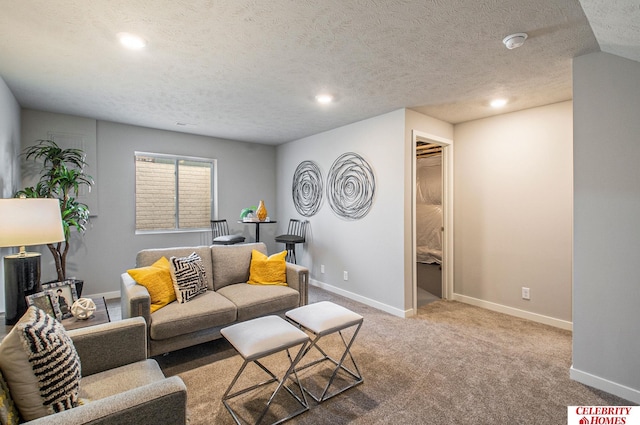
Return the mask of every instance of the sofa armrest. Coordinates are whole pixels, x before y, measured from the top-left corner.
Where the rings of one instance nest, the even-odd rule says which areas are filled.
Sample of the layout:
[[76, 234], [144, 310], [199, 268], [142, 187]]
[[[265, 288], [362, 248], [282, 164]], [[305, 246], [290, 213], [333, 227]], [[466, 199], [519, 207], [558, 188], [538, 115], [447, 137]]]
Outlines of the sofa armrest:
[[83, 405], [25, 423], [32, 425], [83, 424], [102, 425], [125, 424], [148, 425], [166, 424], [171, 425], [185, 425], [187, 421], [186, 405], [187, 399], [186, 387], [184, 383], [177, 375], [169, 378], [98, 400], [90, 401]]
[[309, 270], [305, 267], [295, 264], [286, 262], [286, 275], [287, 285], [300, 293], [300, 306], [308, 304], [308, 290]]
[[139, 361], [146, 360], [147, 356], [147, 327], [143, 318], [138, 317], [69, 331], [68, 332], [79, 355], [82, 367], [82, 375], [86, 376]]
[[121, 310], [122, 318], [143, 317], [148, 325], [151, 323], [151, 312], [150, 308], [151, 304], [150, 296], [148, 290], [143, 286], [138, 284], [127, 272], [121, 274]]

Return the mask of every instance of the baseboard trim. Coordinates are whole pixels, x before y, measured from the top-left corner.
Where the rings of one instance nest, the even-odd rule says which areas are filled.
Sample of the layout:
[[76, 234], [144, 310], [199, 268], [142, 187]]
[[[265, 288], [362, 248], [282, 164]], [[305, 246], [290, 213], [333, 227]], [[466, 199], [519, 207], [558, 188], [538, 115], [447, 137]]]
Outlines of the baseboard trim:
[[406, 317], [407, 312], [377, 301], [334, 286], [311, 278], [308, 283], [311, 285], [345, 297], [383, 311], [398, 317]]
[[573, 380], [588, 386], [601, 390], [637, 404], [640, 404], [640, 391], [617, 383], [591, 374], [577, 369], [572, 365], [570, 369], [570, 378]]
[[515, 308], [463, 295], [455, 293], [453, 295], [453, 300], [458, 301], [483, 308], [502, 313], [521, 318], [544, 324], [571, 331], [573, 326], [572, 322], [538, 314]]
[[120, 291], [110, 291], [110, 292], [91, 294], [84, 294], [84, 297], [89, 298], [99, 298], [103, 297], [108, 300], [111, 299], [115, 299], [120, 298], [121, 294], [120, 295]]
[[[479, 299], [454, 293], [453, 300], [476, 306], [490, 310], [529, 320], [567, 330], [572, 331], [572, 322], [570, 322], [526, 311]], [[415, 315], [414, 309], [402, 310], [377, 301], [314, 279], [310, 279], [308, 284], [345, 297], [383, 311], [398, 317], [406, 318]]]

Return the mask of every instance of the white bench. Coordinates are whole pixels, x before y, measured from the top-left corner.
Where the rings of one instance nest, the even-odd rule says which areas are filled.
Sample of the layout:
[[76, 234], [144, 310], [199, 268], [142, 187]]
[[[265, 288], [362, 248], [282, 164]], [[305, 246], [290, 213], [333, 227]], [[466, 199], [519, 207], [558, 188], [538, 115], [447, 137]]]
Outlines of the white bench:
[[[289, 321], [315, 336], [305, 351], [305, 355], [314, 347], [319, 351], [322, 357], [296, 368], [296, 373], [322, 362], [329, 361], [335, 366], [321, 394], [312, 394], [307, 386], [303, 385], [306, 391], [315, 401], [319, 403], [363, 382], [363, 378], [353, 357], [350, 350], [363, 323], [363, 317], [343, 307], [328, 301], [320, 302], [299, 307], [287, 312], [286, 316]], [[339, 361], [328, 355], [318, 344], [320, 339], [336, 332], [340, 335], [344, 348]], [[341, 369], [350, 377], [351, 383], [331, 393], [327, 392]], [[350, 338], [346, 340], [343, 331], [353, 327], [356, 327]], [[344, 363], [348, 355], [354, 369], [353, 371], [346, 367]]]
[[[220, 330], [221, 334], [231, 343], [244, 360], [243, 364], [222, 397], [223, 403], [238, 425], [241, 424], [240, 418], [229, 402], [231, 399], [271, 383], [278, 382], [277, 387], [270, 396], [264, 408], [255, 423], [260, 423], [267, 413], [278, 392], [284, 388], [302, 407], [281, 419], [276, 420], [273, 424], [281, 423], [308, 410], [308, 403], [302, 386], [295, 372], [295, 368], [305, 352], [309, 342], [309, 336], [304, 332], [285, 320], [277, 316], [265, 316], [232, 325]], [[231, 391], [248, 364], [253, 362], [269, 375], [271, 379], [231, 393]], [[290, 365], [281, 379], [261, 363], [260, 359], [286, 350]], [[301, 395], [299, 396], [285, 384], [288, 379], [292, 379]], [[289, 350], [299, 345], [300, 347], [296, 355], [292, 358]]]

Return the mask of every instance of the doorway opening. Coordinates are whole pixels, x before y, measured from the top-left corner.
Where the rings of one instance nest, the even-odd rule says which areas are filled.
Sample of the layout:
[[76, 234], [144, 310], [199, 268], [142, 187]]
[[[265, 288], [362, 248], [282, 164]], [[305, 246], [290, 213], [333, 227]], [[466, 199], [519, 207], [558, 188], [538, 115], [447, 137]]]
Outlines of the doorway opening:
[[453, 292], [453, 162], [452, 141], [413, 130], [413, 137], [413, 233], [413, 310], [416, 315], [419, 307], [440, 299], [449, 299]]
[[442, 298], [442, 249], [443, 215], [442, 196], [443, 192], [442, 181], [442, 146], [433, 142], [418, 140], [416, 144], [416, 189], [415, 193], [416, 215], [416, 277], [418, 308]]

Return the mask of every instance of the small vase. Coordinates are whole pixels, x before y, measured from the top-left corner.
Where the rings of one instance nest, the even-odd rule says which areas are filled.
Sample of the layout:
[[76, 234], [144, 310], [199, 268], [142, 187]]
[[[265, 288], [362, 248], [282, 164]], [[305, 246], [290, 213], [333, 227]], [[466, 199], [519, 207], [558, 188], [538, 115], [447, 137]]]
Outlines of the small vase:
[[256, 211], [256, 215], [259, 220], [260, 221], [264, 221], [266, 218], [268, 213], [263, 200], [260, 200], [259, 205]]

